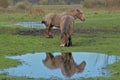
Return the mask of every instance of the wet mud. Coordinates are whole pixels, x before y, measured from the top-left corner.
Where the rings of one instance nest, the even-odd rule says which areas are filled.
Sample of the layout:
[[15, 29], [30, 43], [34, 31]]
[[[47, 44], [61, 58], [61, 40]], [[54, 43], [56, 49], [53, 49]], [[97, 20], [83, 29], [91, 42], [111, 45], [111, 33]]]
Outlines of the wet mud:
[[[90, 34], [103, 33], [120, 33], [120, 30], [116, 30], [108, 29], [110, 30], [100, 29], [78, 29], [74, 30], [74, 33], [81, 34]], [[15, 34], [24, 35], [38, 36], [44, 36], [45, 34], [45, 29], [41, 29], [39, 30], [20, 30], [15, 33]], [[53, 29], [50, 31], [54, 34], [52, 35], [60, 35], [60, 30], [58, 29]]]

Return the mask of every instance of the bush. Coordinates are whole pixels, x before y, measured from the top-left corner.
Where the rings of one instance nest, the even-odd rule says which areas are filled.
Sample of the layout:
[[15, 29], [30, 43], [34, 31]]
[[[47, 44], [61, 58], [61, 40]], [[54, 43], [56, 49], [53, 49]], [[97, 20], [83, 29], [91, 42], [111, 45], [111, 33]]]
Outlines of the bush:
[[0, 7], [7, 8], [9, 4], [8, 0], [0, 0]]
[[87, 8], [102, 7], [106, 6], [105, 5], [105, 0], [85, 0], [83, 6]]
[[25, 10], [29, 9], [29, 8], [31, 4], [28, 2], [18, 2], [16, 5], [17, 10], [18, 9]]
[[40, 2], [39, 3], [43, 5], [47, 5], [48, 4], [48, 0], [40, 0]]
[[43, 8], [42, 8], [39, 6], [35, 6], [30, 9], [30, 14], [37, 16], [40, 16], [44, 14], [44, 12]]
[[91, 8], [102, 7], [107, 7], [120, 6], [120, 0], [84, 0], [83, 6], [87, 8]]
[[110, 0], [110, 4], [107, 5], [109, 6], [120, 6], [120, 0]]
[[0, 12], [5, 12], [7, 10], [5, 8], [1, 7], [0, 8]]
[[92, 1], [88, 0], [85, 0], [83, 4], [84, 7], [88, 8], [92, 8], [93, 7], [93, 3], [92, 5], [93, 1], [93, 0]]

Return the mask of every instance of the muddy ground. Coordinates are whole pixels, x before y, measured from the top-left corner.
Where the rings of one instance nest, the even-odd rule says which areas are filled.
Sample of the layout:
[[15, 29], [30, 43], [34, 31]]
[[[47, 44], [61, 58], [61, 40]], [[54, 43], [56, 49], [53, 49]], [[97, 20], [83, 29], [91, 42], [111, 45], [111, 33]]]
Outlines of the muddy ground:
[[[82, 34], [89, 34], [102, 33], [120, 33], [120, 30], [112, 30], [111, 28], [111, 30], [97, 29], [78, 29], [73, 31], [75, 32], [73, 33]], [[45, 34], [45, 30], [41, 29], [42, 30], [21, 30], [17, 31], [17, 34], [22, 35], [26, 35], [39, 36], [44, 36]], [[54, 36], [55, 35], [60, 35], [60, 30], [58, 29], [54, 29], [52, 30], [51, 30]]]

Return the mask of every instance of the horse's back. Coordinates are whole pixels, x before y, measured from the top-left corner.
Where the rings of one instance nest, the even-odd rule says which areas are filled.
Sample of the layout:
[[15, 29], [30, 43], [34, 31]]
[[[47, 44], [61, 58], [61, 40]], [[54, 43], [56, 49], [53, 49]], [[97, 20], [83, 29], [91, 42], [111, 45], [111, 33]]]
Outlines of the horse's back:
[[[69, 15], [65, 15], [61, 17], [61, 24], [64, 24], [64, 26], [70, 25], [71, 24], [74, 23], [74, 18], [72, 16]], [[66, 25], [65, 25], [66, 24]]]
[[73, 32], [74, 26], [74, 18], [72, 16], [68, 15], [63, 15], [65, 16], [62, 16], [60, 24], [60, 28], [62, 33], [70, 34], [70, 36]]
[[44, 20], [47, 24], [48, 25], [59, 26], [60, 24], [60, 20], [63, 15], [64, 14], [58, 14], [50, 13], [44, 16], [46, 17], [43, 18], [43, 22]]
[[51, 24], [51, 20], [54, 15], [55, 14], [52, 13], [45, 15], [42, 20], [42, 21], [46, 22], [47, 25]]

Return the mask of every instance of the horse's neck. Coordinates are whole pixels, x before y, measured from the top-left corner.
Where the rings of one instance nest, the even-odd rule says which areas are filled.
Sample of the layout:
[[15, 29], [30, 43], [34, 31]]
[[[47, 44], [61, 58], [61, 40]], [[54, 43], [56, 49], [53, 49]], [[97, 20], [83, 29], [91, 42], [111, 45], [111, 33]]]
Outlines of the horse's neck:
[[63, 14], [58, 14], [61, 16], [66, 15], [62, 13]]
[[62, 13], [65, 15], [69, 15], [73, 17], [75, 20], [76, 18], [76, 16], [72, 13], [66, 12]]

